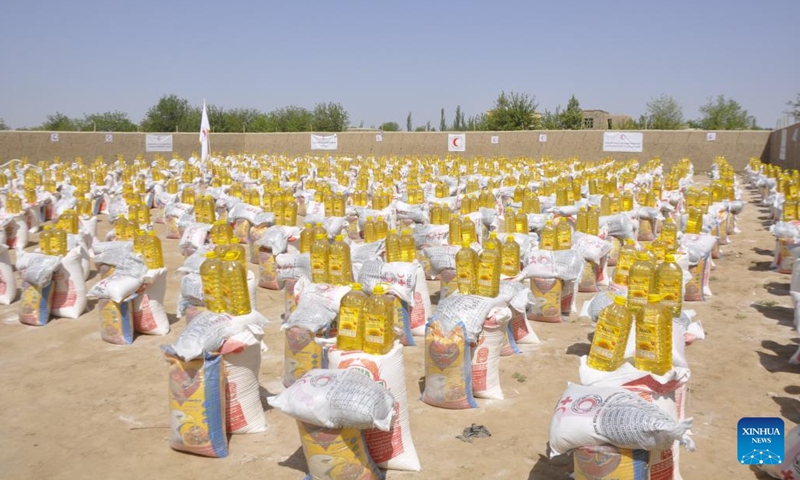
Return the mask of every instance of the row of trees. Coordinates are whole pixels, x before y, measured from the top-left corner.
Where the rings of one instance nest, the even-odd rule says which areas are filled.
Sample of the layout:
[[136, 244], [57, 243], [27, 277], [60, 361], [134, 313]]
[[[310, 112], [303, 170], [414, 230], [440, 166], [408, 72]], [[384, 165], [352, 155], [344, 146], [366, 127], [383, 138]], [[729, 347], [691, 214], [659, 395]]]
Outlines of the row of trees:
[[[563, 129], [570, 130], [583, 128], [583, 114], [578, 100], [574, 95], [568, 100], [566, 109], [562, 111], [559, 105], [554, 111], [539, 112], [535, 98], [526, 93], [511, 92], [507, 94], [502, 91], [490, 111], [467, 117], [459, 104], [456, 108], [452, 123], [448, 123], [444, 107], [440, 112], [439, 131], [493, 131], [541, 129], [554, 130]], [[349, 113], [338, 103], [318, 103], [312, 110], [297, 106], [288, 106], [266, 113], [254, 108], [225, 108], [213, 105], [208, 106], [209, 122], [214, 132], [252, 132], [345, 131], [349, 125]], [[131, 121], [127, 113], [118, 111], [90, 114], [86, 114], [81, 118], [71, 118], [59, 112], [47, 116], [46, 121], [37, 127], [19, 130], [70, 131], [101, 131], [194, 132], [200, 127], [201, 107], [192, 105], [185, 99], [171, 94], [164, 96], [148, 110], [140, 124]], [[723, 95], [713, 98], [699, 108], [701, 116], [697, 119], [685, 119], [682, 106], [672, 96], [662, 95], [646, 103], [646, 113], [614, 127], [622, 129], [674, 129], [695, 128], [709, 130], [758, 129], [755, 118], [736, 101]], [[424, 125], [414, 127], [410, 111], [406, 120], [406, 131], [436, 131], [429, 121]], [[786, 103], [791, 109], [785, 112], [800, 120], [800, 92], [795, 100]], [[401, 131], [400, 125], [394, 121], [381, 124], [379, 128], [384, 131]], [[8, 126], [0, 118], [0, 130], [8, 130]]]
[[[486, 113], [466, 118], [459, 105], [456, 109], [455, 118], [452, 124], [447, 123], [444, 109], [441, 110], [439, 130], [463, 131], [476, 130], [496, 131], [541, 129], [550, 130], [575, 130], [583, 128], [583, 114], [578, 100], [574, 95], [568, 100], [566, 109], [562, 111], [560, 105], [553, 111], [539, 112], [535, 98], [525, 93], [502, 92], [495, 101], [493, 108]], [[682, 106], [672, 96], [662, 95], [647, 102], [645, 115], [614, 126], [620, 129], [678, 129], [693, 128], [711, 130], [730, 130], [757, 129], [755, 118], [736, 101], [721, 95], [714, 99], [709, 99], [707, 103], [699, 108], [702, 117], [695, 120], [684, 119]], [[406, 121], [406, 131], [433, 131], [429, 123], [425, 126], [413, 128], [411, 112]], [[381, 126], [384, 131], [398, 131], [401, 127], [395, 122], [387, 122]], [[789, 105], [795, 105], [795, 116], [800, 116], [800, 94], [797, 101]]]
[[[266, 113], [254, 108], [237, 108], [227, 109], [213, 105], [207, 105], [209, 120], [213, 132], [274, 132], [325, 131], [337, 132], [346, 130], [349, 124], [349, 114], [339, 103], [318, 103], [312, 110], [297, 106], [288, 106]], [[135, 131], [158, 132], [197, 132], [201, 121], [202, 107], [191, 105], [187, 100], [171, 94], [164, 96], [148, 110], [140, 124], [132, 122], [127, 113], [117, 111], [94, 114], [86, 114], [81, 118], [71, 118], [59, 112], [47, 116], [45, 122], [35, 128], [22, 128], [22, 130], [69, 131], [109, 131], [122, 132]], [[0, 130], [8, 128], [0, 119]]]

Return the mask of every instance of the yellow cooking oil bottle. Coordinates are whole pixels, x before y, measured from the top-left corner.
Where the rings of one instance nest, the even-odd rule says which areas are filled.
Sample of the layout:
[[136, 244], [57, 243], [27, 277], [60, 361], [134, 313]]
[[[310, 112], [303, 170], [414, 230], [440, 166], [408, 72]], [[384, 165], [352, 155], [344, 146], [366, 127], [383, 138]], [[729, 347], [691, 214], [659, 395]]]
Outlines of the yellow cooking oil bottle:
[[613, 279], [613, 283], [617, 285], [624, 286], [628, 285], [628, 278], [631, 266], [632, 266], [636, 258], [636, 252], [633, 240], [631, 239], [625, 239], [623, 246], [620, 249]]
[[299, 251], [301, 253], [306, 253], [310, 252], [311, 245], [314, 239], [313, 232], [313, 224], [310, 222], [306, 222], [304, 227], [300, 234]]
[[385, 242], [386, 256], [386, 262], [397, 262], [401, 261], [402, 254], [401, 253], [401, 247], [400, 243], [401, 239], [396, 230], [397, 229], [391, 229], [387, 235]]
[[394, 320], [395, 314], [393, 297], [388, 294], [388, 286], [384, 284], [377, 284], [373, 290], [373, 294], [366, 300], [364, 308], [364, 345], [363, 352], [371, 354], [382, 355], [387, 353], [392, 349], [395, 337], [394, 330]]
[[376, 228], [375, 223], [372, 216], [368, 216], [365, 222], [364, 227], [364, 239], [365, 243], [372, 243], [377, 241], [376, 232]]
[[52, 250], [51, 245], [53, 233], [52, 230], [52, 226], [48, 224], [44, 226], [39, 240], [41, 252], [46, 255], [52, 255]]
[[518, 212], [514, 219], [515, 233], [522, 233], [526, 235], [529, 233], [529, 225], [528, 218], [527, 214], [522, 212]]
[[597, 236], [599, 233], [599, 220], [600, 212], [598, 207], [594, 206], [589, 206], [587, 214], [587, 229], [586, 233]]
[[638, 252], [636, 255], [636, 260], [631, 267], [628, 279], [628, 284], [627, 305], [630, 312], [635, 316], [639, 311], [648, 301], [648, 294], [655, 292], [653, 288], [655, 267], [649, 256], [646, 252]]
[[205, 259], [200, 267], [200, 273], [203, 292], [203, 296], [205, 305], [208, 310], [215, 313], [224, 313], [227, 309], [222, 284], [222, 263], [214, 251], [210, 251], [205, 254]]
[[399, 237], [400, 253], [401, 261], [406, 262], [413, 262], [416, 258], [416, 242], [410, 229], [404, 229], [401, 236]]
[[284, 200], [284, 210], [283, 225], [290, 226], [296, 226], [297, 222], [297, 218], [298, 206], [297, 202], [291, 197]]
[[683, 273], [682, 268], [676, 263], [674, 254], [667, 254], [663, 263], [655, 270], [655, 291], [661, 298], [661, 304], [664, 309], [669, 312], [671, 317], [676, 318], [680, 317], [682, 309], [682, 296]]
[[469, 242], [469, 246], [478, 241], [477, 240], [476, 225], [468, 216], [464, 216], [462, 222], [461, 227], [462, 245], [465, 240]]
[[329, 269], [330, 245], [325, 234], [317, 234], [310, 251], [312, 280], [313, 283], [329, 283]]
[[375, 219], [375, 230], [376, 240], [380, 240], [386, 238], [388, 234], [388, 225], [387, 221], [382, 217], [378, 217], [380, 218]]
[[164, 267], [163, 254], [161, 242], [154, 230], [150, 230], [144, 242], [144, 252], [145, 263], [148, 269], [159, 269]]
[[552, 219], [548, 219], [545, 225], [542, 230], [541, 234], [540, 247], [541, 250], [549, 250], [551, 251], [556, 249], [557, 241], [556, 232], [556, 228], [553, 226]]
[[501, 262], [500, 253], [496, 248], [495, 242], [487, 241], [484, 246], [484, 249], [479, 258], [477, 273], [477, 295], [493, 298], [499, 296], [499, 290], [500, 268]]
[[248, 286], [247, 285], [247, 271], [237, 252], [233, 251], [228, 251], [225, 256], [222, 268], [222, 280], [223, 294], [225, 295], [226, 309], [227, 313], [234, 316], [244, 315], [251, 312], [251, 306]]
[[497, 257], [498, 267], [499, 270], [502, 266], [502, 247], [503, 245], [498, 238], [496, 232], [491, 232], [488, 239], [484, 243], [484, 248], [486, 248], [488, 244], [492, 244], [494, 250], [498, 253]]
[[329, 283], [336, 285], [349, 285], [352, 281], [352, 275], [351, 252], [350, 247], [343, 239], [343, 235], [340, 234], [335, 236], [334, 242], [330, 247], [328, 267], [329, 272], [328, 275]]
[[587, 362], [588, 366], [597, 370], [606, 371], [615, 371], [623, 364], [626, 347], [632, 323], [632, 316], [626, 306], [626, 298], [620, 295], [614, 297], [614, 302], [600, 311]]
[[341, 350], [364, 350], [365, 328], [364, 308], [368, 298], [363, 289], [361, 283], [352, 283], [351, 290], [342, 299], [340, 304], [337, 337], [337, 348]]
[[449, 222], [449, 229], [448, 236], [450, 245], [461, 245], [461, 228], [462, 222], [461, 218], [457, 215], [453, 215]]
[[556, 250], [567, 250], [571, 249], [572, 243], [572, 231], [571, 227], [566, 219], [562, 218], [558, 223], [556, 227]]
[[635, 362], [635, 367], [640, 370], [647, 371], [659, 375], [663, 375], [672, 369], [672, 319], [660, 303], [660, 296], [656, 294], [648, 294], [647, 302], [636, 315]]
[[471, 247], [471, 243], [465, 236], [462, 240], [462, 248], [457, 252], [455, 260], [456, 262], [456, 272], [458, 289], [461, 294], [477, 294], [477, 287], [476, 283], [479, 257], [477, 253]]
[[685, 233], [690, 234], [699, 234], [702, 232], [703, 220], [703, 210], [699, 207], [692, 207], [688, 209], [688, 214], [686, 226]]
[[501, 274], [511, 277], [518, 275], [520, 271], [520, 246], [515, 240], [513, 235], [507, 235], [506, 240], [503, 244], [501, 257], [502, 259]]
[[65, 255], [67, 251], [67, 231], [60, 227], [57, 227], [52, 230], [51, 245], [51, 255]]
[[588, 233], [588, 211], [586, 206], [581, 206], [579, 209], [576, 220], [576, 231], [583, 233]]

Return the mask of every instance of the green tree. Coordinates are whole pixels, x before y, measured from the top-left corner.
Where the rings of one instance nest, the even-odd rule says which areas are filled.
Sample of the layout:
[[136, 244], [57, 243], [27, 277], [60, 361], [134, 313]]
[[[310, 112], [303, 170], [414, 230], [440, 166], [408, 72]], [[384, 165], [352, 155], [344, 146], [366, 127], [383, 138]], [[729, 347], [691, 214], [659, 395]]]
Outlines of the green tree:
[[197, 121], [196, 125], [189, 126], [195, 115], [195, 110], [199, 113], [199, 109], [195, 109], [189, 105], [188, 100], [181, 98], [174, 94], [169, 94], [161, 97], [156, 105], [152, 106], [146, 113], [144, 118], [141, 123], [142, 130], [149, 132], [166, 132], [199, 130], [200, 116], [197, 114]]
[[412, 130], [412, 116], [411, 112], [409, 112], [406, 121], [406, 131], [411, 132]]
[[256, 123], [258, 119], [266, 116], [263, 112], [253, 108], [232, 108], [224, 111], [222, 128], [220, 129], [212, 125], [213, 131], [238, 132], [251, 132], [256, 131]]
[[82, 130], [82, 122], [78, 119], [72, 119], [65, 115], [57, 111], [54, 115], [48, 115], [44, 123], [39, 126], [36, 130], [61, 131], [78, 131]]
[[276, 110], [270, 113], [275, 119], [277, 131], [284, 132], [292, 132], [311, 131], [313, 128], [312, 124], [314, 119], [313, 113], [303, 107], [293, 106], [288, 106]]
[[487, 125], [489, 130], [497, 131], [510, 130], [521, 130], [538, 128], [540, 121], [535, 115], [537, 106], [534, 98], [525, 93], [516, 93], [512, 91], [508, 95], [503, 91], [497, 98], [493, 109], [487, 116]]
[[545, 110], [542, 116], [541, 123], [541, 127], [546, 130], [560, 130], [565, 128], [563, 123], [564, 119], [564, 113], [560, 111], [560, 106], [557, 106], [554, 113], [546, 109]]
[[669, 130], [682, 129], [684, 122], [682, 108], [678, 102], [673, 97], [664, 94], [651, 100], [647, 103], [646, 110], [647, 128], [654, 129]]
[[455, 116], [453, 121], [452, 130], [457, 131], [464, 130], [465, 125], [462, 125], [462, 117], [463, 113], [462, 113], [460, 105], [458, 105], [455, 112]]
[[400, 125], [396, 122], [386, 122], [382, 124], [381, 124], [379, 128], [383, 131], [386, 132], [395, 132], [400, 131]]
[[560, 121], [562, 129], [573, 130], [578, 130], [582, 128], [583, 124], [583, 114], [579, 102], [573, 94], [568, 102], [566, 109], [561, 116]]
[[132, 132], [137, 131], [137, 125], [130, 120], [127, 113], [118, 111], [90, 114], [84, 114], [84, 119], [80, 122], [83, 131], [119, 132]]
[[425, 132], [427, 131], [427, 127], [425, 126], [417, 126], [414, 131], [417, 132]]
[[755, 118], [748, 113], [748, 111], [743, 109], [739, 103], [732, 99], [726, 99], [724, 95], [720, 95], [714, 100], [710, 97], [707, 103], [699, 108], [702, 116], [698, 122], [702, 129], [709, 130], [740, 130], [757, 128], [755, 122]]
[[313, 113], [313, 129], [317, 131], [330, 132], [340, 132], [345, 130], [349, 124], [349, 114], [340, 103], [329, 102], [317, 104], [314, 108]]
[[10, 128], [4, 121], [1, 117], [0, 119], [0, 130], [9, 130]]
[[784, 112], [793, 116], [796, 122], [800, 122], [800, 93], [798, 93], [796, 99], [793, 101], [788, 101], [787, 104], [790, 108], [790, 109]]
[[447, 126], [444, 107], [441, 109], [440, 122], [440, 131], [444, 131], [447, 130]]
[[481, 113], [474, 116], [470, 116], [465, 122], [465, 130], [470, 131], [484, 131], [488, 130], [488, 123], [486, 114]]

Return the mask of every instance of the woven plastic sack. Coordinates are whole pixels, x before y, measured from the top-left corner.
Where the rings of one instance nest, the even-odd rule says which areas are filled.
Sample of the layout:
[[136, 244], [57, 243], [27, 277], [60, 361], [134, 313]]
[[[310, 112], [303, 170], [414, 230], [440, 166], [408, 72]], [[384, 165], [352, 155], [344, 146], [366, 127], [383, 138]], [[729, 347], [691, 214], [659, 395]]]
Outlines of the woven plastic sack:
[[446, 332], [438, 320], [432, 320], [427, 327], [425, 341], [425, 386], [422, 396], [422, 401], [427, 404], [443, 408], [458, 409], [477, 408], [472, 391], [471, 354], [464, 324], [460, 323]]

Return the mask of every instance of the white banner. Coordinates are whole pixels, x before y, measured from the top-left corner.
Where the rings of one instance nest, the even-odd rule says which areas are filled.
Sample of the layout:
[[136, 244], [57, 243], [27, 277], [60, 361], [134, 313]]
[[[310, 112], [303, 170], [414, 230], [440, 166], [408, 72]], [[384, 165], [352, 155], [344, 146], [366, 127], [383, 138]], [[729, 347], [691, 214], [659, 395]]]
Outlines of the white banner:
[[173, 135], [170, 134], [166, 135], [158, 135], [148, 134], [146, 137], [146, 152], [173, 152]]
[[311, 134], [311, 150], [337, 150], [338, 146], [338, 137], [336, 134], [328, 135], [319, 135]]
[[603, 145], [603, 152], [633, 152], [635, 153], [643, 151], [643, 134], [640, 132], [604, 132]]
[[448, 151], [453, 152], [464, 152], [466, 145], [466, 134], [460, 133], [462, 134], [448, 134]]

